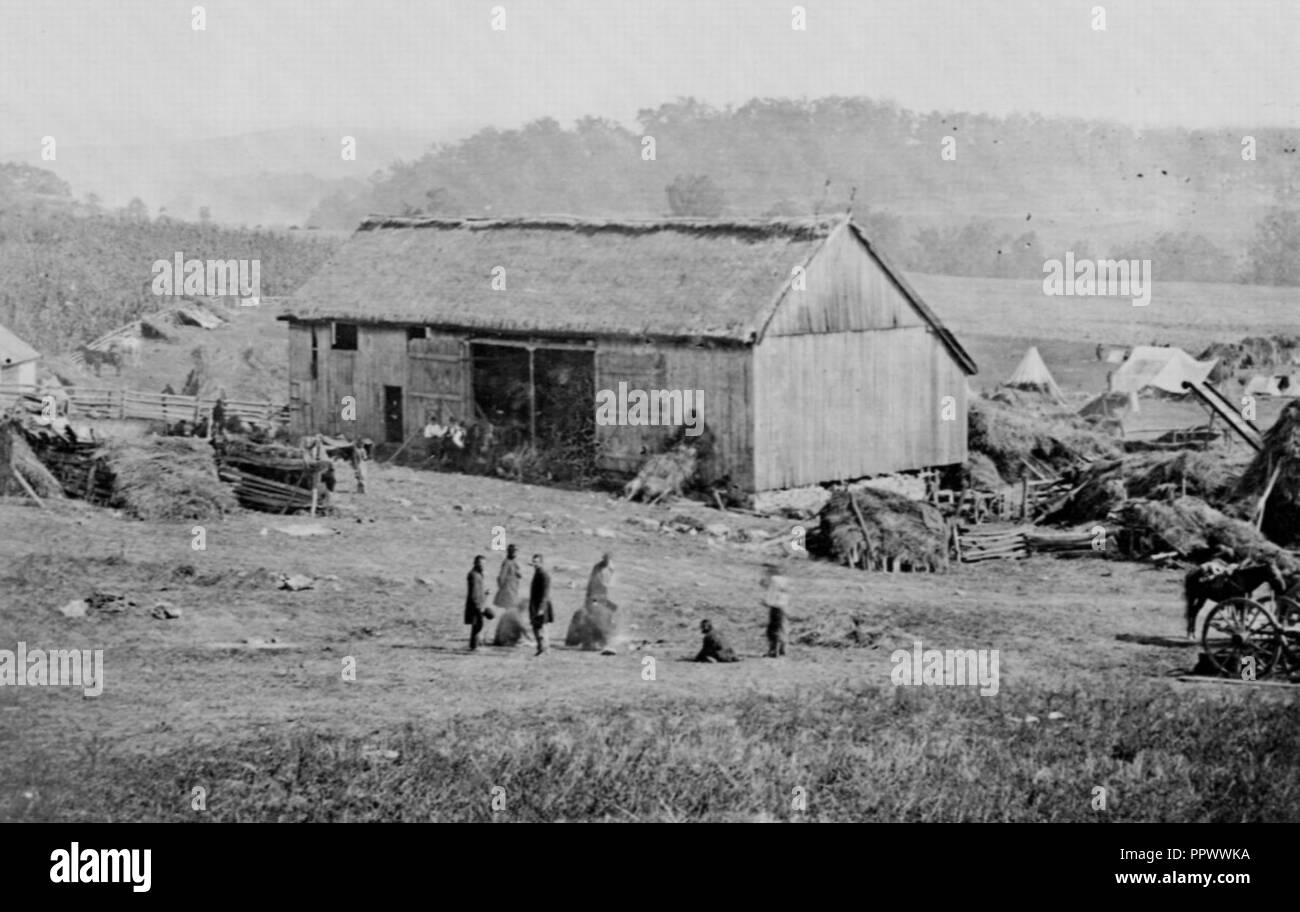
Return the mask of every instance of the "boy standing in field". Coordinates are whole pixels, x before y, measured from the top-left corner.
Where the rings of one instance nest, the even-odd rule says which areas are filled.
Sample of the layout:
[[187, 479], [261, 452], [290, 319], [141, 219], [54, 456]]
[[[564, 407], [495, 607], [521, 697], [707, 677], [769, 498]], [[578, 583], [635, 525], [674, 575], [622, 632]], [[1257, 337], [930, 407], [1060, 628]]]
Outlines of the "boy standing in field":
[[787, 578], [780, 573], [780, 568], [775, 564], [769, 563], [764, 565], [764, 575], [759, 584], [764, 588], [763, 604], [768, 608], [768, 622], [766, 632], [769, 645], [767, 657], [785, 656], [786, 646], [787, 613], [789, 605], [789, 598], [787, 588]]

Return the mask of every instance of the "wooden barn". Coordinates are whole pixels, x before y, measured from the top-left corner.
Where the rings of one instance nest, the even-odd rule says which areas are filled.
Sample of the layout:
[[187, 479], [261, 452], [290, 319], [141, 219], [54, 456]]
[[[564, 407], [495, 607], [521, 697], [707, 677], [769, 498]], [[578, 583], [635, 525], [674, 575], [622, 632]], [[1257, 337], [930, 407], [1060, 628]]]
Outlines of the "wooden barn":
[[[699, 391], [711, 453], [700, 474], [756, 492], [955, 464], [966, 459], [966, 377], [977, 369], [956, 339], [850, 219], [600, 221], [565, 218], [461, 219], [375, 217], [365, 221], [334, 257], [293, 296], [281, 318], [290, 322], [290, 396], [296, 431], [359, 435], [396, 445], [429, 422], [519, 419], [532, 439], [596, 439], [599, 467], [630, 473], [682, 428], [600, 423], [594, 419], [599, 390]], [[345, 396], [355, 400], [355, 421], [344, 420]]]

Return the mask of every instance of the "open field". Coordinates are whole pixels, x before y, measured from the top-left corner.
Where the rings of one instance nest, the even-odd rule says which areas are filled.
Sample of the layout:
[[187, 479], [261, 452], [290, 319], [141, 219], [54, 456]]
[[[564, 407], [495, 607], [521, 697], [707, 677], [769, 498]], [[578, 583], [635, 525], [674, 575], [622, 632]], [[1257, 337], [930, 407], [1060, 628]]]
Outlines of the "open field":
[[1185, 348], [1194, 355], [1213, 341], [1237, 341], [1246, 336], [1296, 333], [1296, 313], [1300, 304], [1300, 288], [1206, 283], [1164, 282], [1155, 277], [1150, 304], [1136, 308], [1128, 297], [1045, 296], [1041, 280], [995, 279], [910, 274], [908, 279], [960, 339], [971, 333], [1084, 343], [1091, 348], [1100, 343], [1109, 345], [1168, 344]]
[[[1043, 558], [972, 566], [945, 574], [869, 574], [790, 556], [795, 625], [787, 658], [763, 660], [758, 549], [705, 536], [650, 532], [631, 519], [686, 514], [716, 522], [718, 513], [689, 505], [659, 508], [613, 502], [604, 494], [519, 486], [493, 479], [380, 468], [365, 495], [339, 494], [341, 513], [324, 521], [337, 535], [296, 539], [275, 529], [306, 522], [246, 512], [207, 528], [207, 550], [193, 551], [190, 524], [139, 524], [71, 501], [44, 512], [11, 499], [0, 503], [1, 646], [104, 649], [106, 686], [97, 698], [70, 687], [0, 689], [0, 817], [7, 819], [491, 819], [490, 788], [506, 788], [508, 819], [788, 819], [794, 787], [808, 788], [808, 817], [819, 819], [1300, 819], [1300, 712], [1287, 689], [1176, 683], [1169, 677], [1194, 665], [1196, 651], [1180, 640], [1180, 576], [1133, 563]], [[527, 554], [544, 552], [554, 568], [557, 616], [551, 639], [560, 643], [592, 563], [606, 547], [615, 552], [620, 602], [633, 613], [642, 649], [613, 657], [559, 647], [539, 660], [527, 648], [467, 652], [460, 618], [464, 580], [473, 553], [489, 554], [489, 589], [498, 561], [489, 544], [496, 524]], [[999, 649], [999, 693], [980, 697], [976, 687], [893, 687], [890, 654], [917, 639], [930, 649]], [[745, 659], [736, 666], [685, 662], [698, 647], [698, 620], [719, 621]], [[880, 634], [875, 649], [801, 646], [798, 635], [813, 628], [850, 629], [854, 612]], [[123, 594], [138, 604], [120, 613], [67, 619], [55, 608], [97, 590]], [[279, 572], [316, 577], [315, 588], [297, 592], [276, 589]], [[787, 529], [782, 521], [730, 516], [732, 528]], [[149, 611], [161, 599], [182, 610], [178, 619], [156, 620]], [[1106, 815], [1090, 808], [1094, 786], [1110, 789]], [[205, 815], [189, 808], [194, 786], [207, 789]], [[346, 656], [356, 659], [356, 682], [341, 680]], [[644, 658], [655, 658], [655, 680], [643, 679]]]

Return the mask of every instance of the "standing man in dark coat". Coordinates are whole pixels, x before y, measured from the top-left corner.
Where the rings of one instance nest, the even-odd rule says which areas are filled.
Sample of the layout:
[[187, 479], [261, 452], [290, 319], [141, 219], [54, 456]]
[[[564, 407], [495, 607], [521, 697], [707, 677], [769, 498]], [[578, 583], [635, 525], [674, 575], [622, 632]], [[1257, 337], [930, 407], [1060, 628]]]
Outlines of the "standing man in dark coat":
[[554, 617], [550, 594], [551, 577], [544, 567], [542, 554], [533, 554], [532, 563], [535, 570], [530, 589], [529, 610], [530, 621], [537, 644], [537, 656], [546, 652], [545, 625], [554, 621]]
[[474, 559], [473, 567], [467, 576], [467, 592], [464, 615], [464, 622], [472, 627], [468, 649], [472, 651], [478, 649], [478, 639], [484, 625], [484, 611], [486, 603], [486, 595], [483, 574], [484, 557], [478, 554]]

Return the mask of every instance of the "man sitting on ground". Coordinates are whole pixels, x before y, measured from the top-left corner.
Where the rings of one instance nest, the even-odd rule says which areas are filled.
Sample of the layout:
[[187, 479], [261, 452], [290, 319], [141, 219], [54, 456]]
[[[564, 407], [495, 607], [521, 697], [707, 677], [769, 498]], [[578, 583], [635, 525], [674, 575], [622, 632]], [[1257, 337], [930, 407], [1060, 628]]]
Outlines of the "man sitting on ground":
[[726, 643], [721, 634], [715, 631], [711, 622], [707, 619], [701, 621], [700, 630], [704, 636], [702, 648], [694, 660], [698, 662], [738, 662], [740, 659]]

